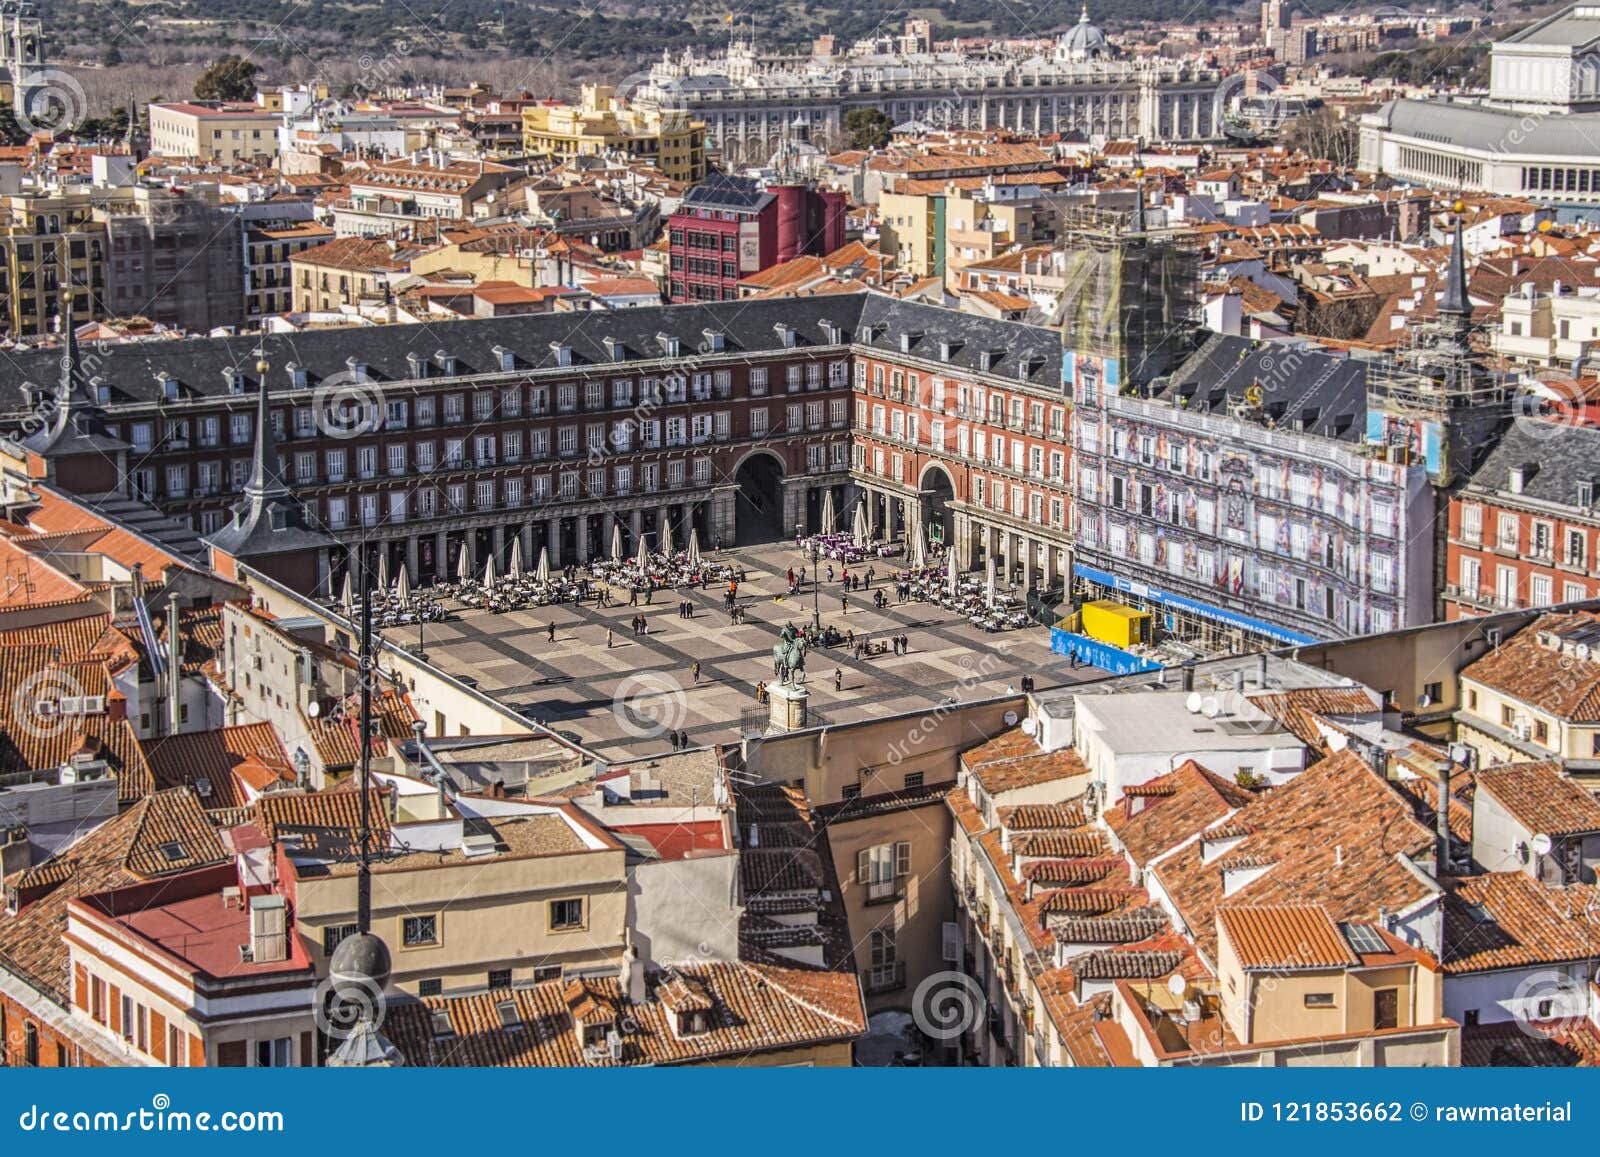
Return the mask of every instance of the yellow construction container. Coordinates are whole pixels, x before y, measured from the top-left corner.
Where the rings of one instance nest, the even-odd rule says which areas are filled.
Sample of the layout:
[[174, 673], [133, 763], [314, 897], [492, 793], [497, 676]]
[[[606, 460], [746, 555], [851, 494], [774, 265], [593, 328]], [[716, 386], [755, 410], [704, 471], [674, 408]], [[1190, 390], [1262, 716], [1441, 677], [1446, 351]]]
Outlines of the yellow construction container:
[[1151, 641], [1151, 616], [1149, 612], [1139, 610], [1108, 600], [1097, 600], [1082, 604], [1082, 633], [1101, 642], [1124, 649], [1132, 645]]

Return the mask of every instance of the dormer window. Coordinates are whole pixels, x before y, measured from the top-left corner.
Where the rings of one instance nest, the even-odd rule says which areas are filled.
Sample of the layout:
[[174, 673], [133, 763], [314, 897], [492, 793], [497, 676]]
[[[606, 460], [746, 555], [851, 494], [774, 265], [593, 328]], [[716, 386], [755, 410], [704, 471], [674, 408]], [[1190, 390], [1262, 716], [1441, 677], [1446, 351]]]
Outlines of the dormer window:
[[774, 331], [777, 335], [783, 348], [790, 349], [795, 348], [797, 333], [793, 326], [783, 322], [774, 324]]
[[706, 1032], [709, 1026], [709, 1019], [706, 1011], [697, 1009], [679, 1013], [677, 1017], [677, 1030], [679, 1036], [684, 1037], [696, 1035]]
[[419, 354], [413, 351], [406, 355], [410, 377], [415, 380], [425, 379], [427, 375], [427, 364], [425, 359]]
[[241, 394], [245, 392], [246, 382], [244, 372], [236, 367], [222, 371], [230, 394]]
[[1587, 509], [1594, 505], [1594, 484], [1591, 480], [1577, 483], [1577, 504], [1580, 508]]
[[550, 347], [556, 366], [566, 367], [572, 365], [572, 345], [562, 342], [551, 342]]
[[291, 378], [293, 389], [304, 389], [308, 387], [308, 370], [297, 363], [291, 362], [285, 367]]
[[111, 389], [110, 384], [96, 375], [90, 382], [96, 402], [101, 405], [109, 405], [111, 401]]
[[622, 340], [608, 335], [601, 340], [606, 352], [608, 359], [614, 362], [626, 360], [626, 346]]
[[664, 333], [657, 333], [657, 341], [664, 357], [671, 358], [676, 358], [680, 356], [680, 341], [676, 336]]
[[900, 339], [900, 348], [902, 353], [910, 353], [923, 335], [917, 331], [908, 331], [901, 332]]
[[941, 362], [947, 363], [951, 361], [955, 353], [960, 347], [961, 343], [946, 339], [939, 342], [939, 357]]
[[176, 378], [165, 372], [160, 372], [157, 377], [162, 396], [166, 401], [174, 401], [179, 399], [179, 384]]
[[504, 346], [495, 345], [492, 351], [502, 372], [512, 372], [515, 368], [515, 354]]
[[721, 331], [708, 328], [702, 332], [705, 339], [704, 352], [713, 353], [723, 352], [725, 348], [725, 334]]
[[455, 356], [443, 350], [437, 350], [434, 355], [434, 361], [440, 368], [442, 374], [446, 376], [454, 376], [457, 372], [457, 360]]
[[830, 345], [838, 345], [843, 344], [844, 329], [834, 321], [825, 321], [821, 325]]
[[353, 376], [360, 379], [365, 379], [368, 375], [368, 368], [367, 364], [353, 357], [346, 359], [346, 367]]

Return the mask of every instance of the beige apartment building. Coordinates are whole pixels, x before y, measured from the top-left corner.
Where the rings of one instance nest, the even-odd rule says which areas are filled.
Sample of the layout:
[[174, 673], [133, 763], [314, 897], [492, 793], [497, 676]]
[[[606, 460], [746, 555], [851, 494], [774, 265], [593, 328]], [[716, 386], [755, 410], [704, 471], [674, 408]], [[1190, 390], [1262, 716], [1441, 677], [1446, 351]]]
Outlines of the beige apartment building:
[[183, 101], [148, 105], [151, 153], [159, 157], [191, 158], [204, 162], [226, 165], [270, 159], [277, 153], [277, 135], [282, 115], [252, 103]]

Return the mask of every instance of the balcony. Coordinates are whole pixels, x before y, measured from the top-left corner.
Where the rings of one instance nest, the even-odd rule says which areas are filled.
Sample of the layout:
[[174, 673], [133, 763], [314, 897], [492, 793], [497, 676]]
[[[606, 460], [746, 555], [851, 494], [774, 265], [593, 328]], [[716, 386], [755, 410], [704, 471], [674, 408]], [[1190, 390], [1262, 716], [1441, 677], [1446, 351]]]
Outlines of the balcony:
[[865, 895], [864, 903], [869, 906], [892, 904], [903, 898], [905, 894], [905, 876], [888, 881], [870, 882], [864, 885]]
[[898, 991], [904, 989], [906, 985], [905, 965], [902, 961], [869, 968], [862, 973], [862, 982], [865, 993], [869, 996]]

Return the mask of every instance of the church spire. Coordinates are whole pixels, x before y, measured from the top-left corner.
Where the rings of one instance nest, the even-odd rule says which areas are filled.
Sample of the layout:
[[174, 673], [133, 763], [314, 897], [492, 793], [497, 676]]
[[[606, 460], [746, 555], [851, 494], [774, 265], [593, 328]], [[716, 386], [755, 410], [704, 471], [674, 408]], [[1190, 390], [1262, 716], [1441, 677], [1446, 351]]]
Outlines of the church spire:
[[267, 499], [288, 497], [289, 492], [279, 465], [274, 431], [268, 407], [269, 391], [267, 376], [269, 366], [263, 357], [256, 365], [259, 376], [255, 422], [254, 451], [251, 472], [245, 487], [247, 497], [258, 502]]
[[1454, 226], [1453, 245], [1447, 269], [1444, 292], [1439, 305], [1439, 313], [1455, 316], [1464, 322], [1470, 319], [1472, 311], [1468, 290], [1462, 230], [1461, 207], [1458, 203]]

